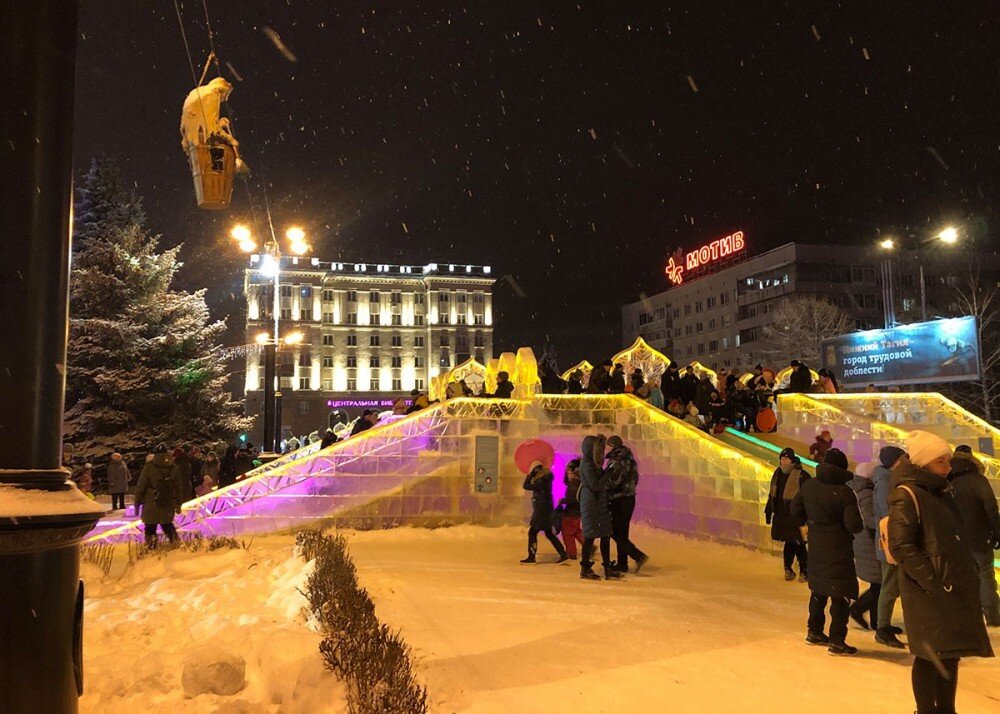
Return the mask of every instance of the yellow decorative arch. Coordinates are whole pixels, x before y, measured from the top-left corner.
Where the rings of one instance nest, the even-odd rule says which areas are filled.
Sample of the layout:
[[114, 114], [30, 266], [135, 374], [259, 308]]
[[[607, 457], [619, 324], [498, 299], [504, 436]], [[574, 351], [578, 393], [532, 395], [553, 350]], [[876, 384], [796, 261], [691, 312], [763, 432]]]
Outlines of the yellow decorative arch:
[[486, 379], [487, 371], [487, 367], [473, 358], [469, 358], [449, 371], [444, 382], [446, 389], [448, 383], [465, 380], [468, 386], [476, 393], [482, 393]]
[[632, 346], [616, 354], [612, 359], [612, 363], [616, 365], [621, 364], [625, 371], [627, 381], [635, 369], [639, 369], [647, 381], [660, 378], [672, 361], [666, 356], [648, 345], [642, 338], [638, 337]]

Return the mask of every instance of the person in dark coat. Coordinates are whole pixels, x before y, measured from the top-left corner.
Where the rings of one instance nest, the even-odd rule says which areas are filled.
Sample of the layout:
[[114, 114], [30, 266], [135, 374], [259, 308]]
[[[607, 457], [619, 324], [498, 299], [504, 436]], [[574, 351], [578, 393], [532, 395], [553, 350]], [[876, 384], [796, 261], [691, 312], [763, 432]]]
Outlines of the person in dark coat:
[[612, 566], [610, 551], [610, 541], [613, 531], [607, 490], [611, 475], [603, 469], [605, 454], [605, 437], [601, 435], [585, 437], [582, 441], [580, 470], [581, 482], [580, 503], [583, 533], [584, 538], [581, 563], [581, 579], [601, 579], [593, 570], [593, 552], [595, 540], [599, 540], [605, 579], [620, 578], [624, 575]]
[[797, 557], [799, 566], [799, 582], [806, 582], [808, 570], [807, 550], [802, 534], [799, 521], [790, 512], [791, 503], [799, 492], [801, 485], [811, 476], [802, 469], [800, 459], [790, 447], [782, 450], [779, 456], [779, 465], [772, 476], [770, 484], [769, 494], [765, 508], [765, 522], [771, 526], [771, 537], [773, 541], [784, 542], [783, 557], [786, 582], [795, 579], [795, 573], [792, 566]]
[[606, 359], [598, 366], [592, 370], [588, 384], [587, 393], [607, 393], [609, 390], [610, 375], [613, 365], [610, 359]]
[[582, 382], [583, 373], [579, 370], [574, 370], [570, 375], [567, 383], [566, 394], [580, 394], [584, 393], [584, 388]]
[[636, 368], [630, 376], [630, 383], [634, 393], [638, 393], [645, 385], [646, 381], [642, 372], [641, 369]]
[[145, 542], [150, 549], [158, 546], [157, 527], [158, 525], [171, 543], [177, 542], [178, 537], [173, 521], [175, 513], [179, 513], [184, 499], [184, 476], [180, 468], [170, 460], [166, 445], [160, 444], [155, 448], [153, 458], [143, 466], [135, 490], [135, 504], [141, 508], [141, 515], [145, 528]]
[[625, 379], [624, 368], [622, 364], [616, 364], [613, 369], [608, 380], [607, 387], [608, 394], [620, 394], [624, 393], [626, 384]]
[[327, 428], [322, 438], [320, 448], [324, 449], [339, 441], [338, 437], [336, 435], [332, 429]]
[[[903, 649], [906, 645], [896, 636], [902, 633], [902, 629], [892, 625], [892, 617], [896, 602], [899, 596], [899, 585], [898, 566], [887, 562], [880, 540], [876, 538], [876, 556], [879, 560], [882, 578], [877, 608], [877, 627], [875, 637], [877, 643], [896, 649]], [[874, 492], [873, 499], [873, 510], [877, 522], [888, 516], [888, 500], [889, 488], [892, 472], [908, 463], [908, 457], [904, 449], [894, 446], [886, 446], [881, 449], [879, 456], [879, 463], [873, 471]]]
[[[866, 464], [858, 468], [849, 485], [854, 492], [864, 527], [862, 531], [854, 535], [853, 547], [856, 573], [858, 578], [868, 584], [868, 588], [859, 597], [851, 607], [850, 616], [861, 628], [878, 630], [877, 608], [882, 578], [879, 561], [876, 556], [876, 545], [878, 526], [873, 507], [874, 485], [870, 477], [873, 469], [873, 464]], [[867, 613], [869, 620], [865, 619]]]
[[676, 363], [671, 363], [667, 368], [661, 379], [660, 387], [663, 394], [665, 402], [669, 403], [673, 399], [681, 400], [681, 389], [679, 371]]
[[1000, 627], [1000, 602], [994, 565], [994, 551], [1000, 548], [1000, 513], [996, 496], [984, 474], [983, 464], [972, 455], [971, 448], [967, 451], [960, 446], [955, 452], [951, 462], [951, 472], [949, 479], [962, 521], [964, 541], [969, 545], [980, 576], [980, 598], [983, 611], [988, 627]]
[[607, 456], [607, 470], [610, 475], [608, 492], [612, 520], [613, 536], [616, 543], [618, 560], [615, 567], [624, 574], [629, 571], [629, 558], [635, 561], [637, 574], [649, 558], [630, 540], [630, 525], [635, 506], [639, 474], [634, 456], [629, 448], [624, 445], [620, 436], [614, 435], [608, 439], [608, 445], [611, 449]]
[[914, 656], [911, 681], [918, 712], [954, 712], [960, 657], [993, 657], [993, 652], [981, 611], [978, 574], [969, 546], [962, 538], [962, 522], [947, 477], [951, 469], [951, 446], [935, 434], [920, 430], [909, 433], [906, 444], [911, 462], [894, 473], [889, 497], [888, 548], [900, 568], [900, 590], [910, 651]]
[[808, 393], [812, 391], [812, 385], [813, 381], [809, 368], [798, 360], [792, 360], [790, 364], [792, 370], [787, 391], [791, 393]]
[[238, 450], [235, 457], [235, 473], [237, 481], [242, 480], [246, 474], [254, 469], [254, 455], [248, 446]]
[[125, 509], [125, 497], [129, 484], [129, 473], [128, 468], [120, 453], [115, 452], [112, 455], [107, 467], [107, 482], [108, 490], [112, 497], [112, 510]]
[[355, 423], [352, 429], [350, 436], [354, 436], [370, 429], [378, 422], [378, 414], [375, 410], [365, 409], [362, 414]]
[[694, 368], [689, 365], [683, 377], [680, 378], [678, 387], [680, 394], [680, 400], [685, 406], [695, 401], [697, 395], [699, 384], [699, 380]]
[[493, 396], [499, 399], [511, 399], [513, 394], [514, 387], [513, 383], [509, 380], [509, 374], [505, 371], [501, 371], [497, 373], [497, 384]]
[[[858, 598], [858, 583], [854, 564], [853, 535], [862, 531], [864, 526], [855, 496], [848, 484], [853, 478], [845, 453], [835, 448], [828, 451], [824, 462], [817, 467], [817, 477], [804, 482], [791, 505], [792, 515], [808, 526], [807, 544], [809, 556], [808, 584], [811, 592], [806, 642], [811, 645], [828, 645], [830, 655], [854, 655], [858, 650], [846, 643], [851, 600]], [[829, 637], [824, 633], [826, 604], [830, 602], [830, 621]]]
[[229, 446], [220, 462], [219, 473], [219, 489], [235, 483], [238, 474], [237, 469], [237, 462], [236, 455], [238, 450], [238, 446]]
[[528, 555], [521, 563], [536, 563], [537, 543], [538, 532], [542, 532], [553, 546], [559, 555], [559, 563], [563, 562], [569, 558], [562, 544], [552, 531], [551, 524], [554, 511], [552, 488], [554, 478], [551, 471], [543, 466], [540, 461], [534, 461], [531, 465], [523, 484], [523, 488], [532, 492], [532, 514], [528, 534]]
[[565, 497], [560, 500], [560, 506], [563, 510], [562, 525], [562, 540], [570, 559], [577, 560], [577, 542], [583, 544], [580, 503], [578, 497], [581, 484], [579, 470], [580, 458], [571, 460], [567, 463], [564, 476], [564, 482], [566, 489]]
[[548, 366], [543, 365], [539, 367], [542, 393], [547, 394], [562, 394], [566, 392], [566, 382]]
[[194, 486], [191, 481], [192, 467], [192, 461], [190, 455], [190, 446], [186, 444], [174, 450], [173, 457], [173, 463], [177, 468], [180, 475], [183, 501], [194, 499]]

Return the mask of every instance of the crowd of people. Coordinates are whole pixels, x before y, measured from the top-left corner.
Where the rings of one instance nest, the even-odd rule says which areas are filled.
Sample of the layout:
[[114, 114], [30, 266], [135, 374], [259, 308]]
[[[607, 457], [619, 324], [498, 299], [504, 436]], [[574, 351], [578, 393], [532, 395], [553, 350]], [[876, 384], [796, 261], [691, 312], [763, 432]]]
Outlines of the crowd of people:
[[[580, 578], [588, 580], [599, 580], [602, 576], [594, 571], [594, 549], [596, 544], [599, 551], [605, 579], [621, 579], [630, 569], [630, 562], [634, 562], [637, 573], [649, 558], [631, 541], [630, 526], [635, 506], [639, 474], [635, 458], [620, 436], [596, 434], [585, 437], [582, 443], [580, 457], [567, 462], [563, 479], [566, 488], [565, 496], [555, 505], [553, 494], [554, 476], [550, 468], [537, 461], [531, 464], [523, 484], [524, 489], [532, 492], [532, 513], [529, 525], [527, 557], [520, 562], [531, 565], [537, 562], [537, 536], [543, 533], [558, 554], [558, 563], [577, 559], [577, 545], [581, 545], [580, 562]], [[611, 557], [611, 540], [616, 544], [616, 560]]]
[[[959, 446], [954, 452], [944, 439], [927, 431], [913, 431], [906, 440], [906, 449], [890, 445], [881, 449], [878, 464], [862, 464], [852, 472], [844, 452], [827, 444], [814, 478], [802, 468], [802, 461], [791, 448], [783, 450], [771, 481], [764, 515], [775, 541], [783, 542], [785, 580], [794, 580], [797, 560], [799, 582], [806, 582], [810, 591], [805, 643], [826, 647], [832, 655], [855, 655], [858, 650], [846, 642], [849, 620], [874, 633], [875, 643], [898, 650], [907, 647], [914, 656], [912, 686], [918, 712], [954, 712], [959, 660], [967, 656], [989, 657], [993, 655], [986, 627], [1000, 627], [1000, 600], [993, 563], [995, 550], [1000, 549], [1000, 510], [981, 463], [975, 459], [969, 447]], [[892, 624], [896, 600], [901, 599], [905, 629]]]

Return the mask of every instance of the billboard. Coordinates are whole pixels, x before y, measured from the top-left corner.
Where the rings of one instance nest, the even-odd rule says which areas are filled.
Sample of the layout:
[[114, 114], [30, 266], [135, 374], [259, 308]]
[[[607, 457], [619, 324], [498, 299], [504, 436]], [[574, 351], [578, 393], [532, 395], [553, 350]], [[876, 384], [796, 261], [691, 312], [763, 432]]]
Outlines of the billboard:
[[863, 331], [826, 339], [821, 342], [821, 356], [822, 366], [833, 371], [842, 387], [857, 388], [873, 383], [882, 386], [969, 381], [980, 379], [980, 364], [975, 317], [961, 317], [902, 325], [887, 329]]

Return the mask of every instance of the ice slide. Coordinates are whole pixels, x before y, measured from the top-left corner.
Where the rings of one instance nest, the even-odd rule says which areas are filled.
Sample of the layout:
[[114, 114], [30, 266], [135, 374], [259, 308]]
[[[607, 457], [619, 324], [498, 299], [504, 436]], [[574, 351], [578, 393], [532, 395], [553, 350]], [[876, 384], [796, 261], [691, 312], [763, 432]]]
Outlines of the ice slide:
[[805, 467], [814, 472], [817, 463], [806, 456], [809, 452], [809, 447], [803, 442], [777, 433], [761, 434], [748, 434], [732, 428], [728, 426], [723, 433], [715, 434], [716, 438], [726, 444], [766, 463], [776, 466], [781, 452], [784, 448], [793, 448]]
[[[530, 400], [454, 399], [300, 458], [283, 459], [250, 473], [243, 481], [186, 504], [175, 521], [181, 530], [228, 536], [288, 530], [315, 524], [372, 528], [400, 525], [523, 524], [531, 507], [512, 459], [515, 448], [526, 438], [541, 438], [551, 442], [557, 451], [554, 470], [560, 477], [566, 461], [577, 456], [582, 438], [589, 433], [620, 434], [632, 448], [640, 465], [642, 495], [634, 517], [666, 530], [769, 551], [773, 549], [762, 513], [773, 465], [724, 444], [629, 395], [539, 395]], [[90, 538], [89, 543], [119, 542], [139, 535], [141, 525], [130, 523]], [[492, 487], [477, 491], [475, 472], [492, 457], [497, 477]]]

